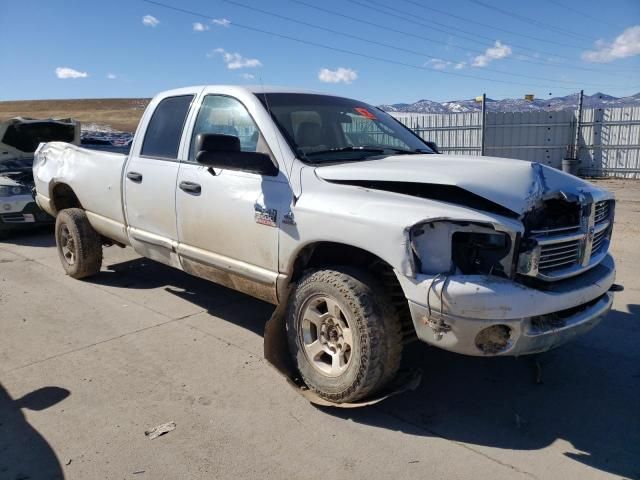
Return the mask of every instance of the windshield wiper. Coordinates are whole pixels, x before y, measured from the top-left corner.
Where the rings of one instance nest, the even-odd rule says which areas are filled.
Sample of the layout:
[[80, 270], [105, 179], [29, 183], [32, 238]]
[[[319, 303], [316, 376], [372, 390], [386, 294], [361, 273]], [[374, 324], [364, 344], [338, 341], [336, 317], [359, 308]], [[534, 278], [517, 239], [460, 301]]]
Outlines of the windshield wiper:
[[385, 149], [394, 151], [398, 154], [411, 154], [409, 155], [417, 154], [421, 154], [430, 153], [419, 149], [413, 150], [408, 150], [399, 148], [391, 147], [385, 147]]
[[312, 156], [330, 153], [343, 152], [349, 152], [353, 151], [357, 152], [374, 153], [384, 153], [384, 149], [382, 148], [362, 146], [360, 147], [350, 146], [342, 147], [334, 148], [312, 152], [309, 152], [305, 154], [307, 157]]

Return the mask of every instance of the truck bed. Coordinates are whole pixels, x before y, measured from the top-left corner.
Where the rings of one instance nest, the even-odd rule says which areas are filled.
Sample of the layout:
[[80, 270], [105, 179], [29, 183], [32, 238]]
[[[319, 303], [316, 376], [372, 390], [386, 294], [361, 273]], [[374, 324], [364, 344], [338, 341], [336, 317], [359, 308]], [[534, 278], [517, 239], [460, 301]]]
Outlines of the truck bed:
[[122, 202], [122, 172], [128, 156], [122, 154], [91, 150], [63, 142], [50, 142], [41, 145], [35, 153], [34, 168], [34, 179], [38, 194], [38, 204], [50, 214], [55, 215], [54, 207], [51, 203], [53, 189], [60, 184], [66, 184], [73, 190], [80, 201], [94, 227], [99, 233], [118, 240], [126, 238], [125, 227], [125, 220]]

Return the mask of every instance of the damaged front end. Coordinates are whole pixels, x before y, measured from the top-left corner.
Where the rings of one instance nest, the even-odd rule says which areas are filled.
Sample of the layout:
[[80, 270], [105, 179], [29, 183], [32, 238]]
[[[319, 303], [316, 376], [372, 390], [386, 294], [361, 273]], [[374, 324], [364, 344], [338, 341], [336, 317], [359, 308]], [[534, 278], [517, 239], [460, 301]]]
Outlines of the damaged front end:
[[409, 240], [415, 261], [416, 270], [424, 274], [436, 275], [453, 274], [475, 275], [482, 274], [499, 276], [509, 278], [513, 275], [515, 246], [518, 244], [519, 232], [507, 231], [497, 224], [485, 224], [468, 221], [455, 221], [442, 219], [416, 225], [409, 230]]
[[518, 261], [518, 273], [531, 278], [535, 278], [545, 281], [557, 281], [577, 275], [593, 267], [603, 260], [608, 251], [612, 233], [615, 203], [613, 199], [605, 198], [596, 201], [591, 194], [586, 193], [571, 197], [561, 192], [556, 197], [543, 202], [536, 208], [526, 214], [523, 220], [526, 232]]
[[608, 252], [613, 224], [615, 202], [606, 191], [586, 189], [571, 193], [541, 189], [528, 211], [521, 215], [518, 222], [511, 221], [481, 222], [442, 218], [419, 223], [408, 229], [408, 241], [413, 259], [415, 279], [401, 280], [408, 297], [414, 325], [420, 340], [452, 351], [472, 355], [518, 355], [542, 352], [554, 348], [591, 329], [601, 321], [611, 308], [615, 276], [615, 265]]

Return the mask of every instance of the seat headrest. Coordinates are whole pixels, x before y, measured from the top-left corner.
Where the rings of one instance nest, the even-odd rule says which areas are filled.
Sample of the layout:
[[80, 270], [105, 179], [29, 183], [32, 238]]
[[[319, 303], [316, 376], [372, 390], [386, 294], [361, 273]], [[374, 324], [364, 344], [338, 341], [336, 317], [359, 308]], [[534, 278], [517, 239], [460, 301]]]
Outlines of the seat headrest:
[[322, 144], [322, 128], [320, 124], [313, 122], [302, 122], [298, 127], [296, 134], [296, 143], [301, 147], [314, 147]]

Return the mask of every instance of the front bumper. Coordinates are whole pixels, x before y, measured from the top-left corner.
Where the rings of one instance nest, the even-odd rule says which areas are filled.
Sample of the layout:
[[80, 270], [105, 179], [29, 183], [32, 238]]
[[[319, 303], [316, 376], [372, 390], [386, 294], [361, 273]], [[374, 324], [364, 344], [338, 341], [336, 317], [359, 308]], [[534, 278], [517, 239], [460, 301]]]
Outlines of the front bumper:
[[54, 219], [38, 207], [31, 196], [24, 195], [0, 198], [0, 231], [7, 231], [20, 229], [47, 224], [53, 223]]
[[[556, 347], [595, 327], [606, 315], [611, 308], [613, 296], [609, 290], [615, 279], [615, 265], [611, 256], [607, 255], [603, 261], [591, 270], [571, 279], [548, 284], [546, 290], [536, 289], [505, 279], [486, 276], [453, 276], [435, 279], [426, 277], [409, 280], [400, 280], [407, 296], [415, 329], [419, 339], [440, 348], [467, 355], [490, 356], [506, 355], [513, 356], [543, 352]], [[495, 325], [502, 325], [509, 335], [502, 348], [480, 348], [478, 333]], [[427, 294], [431, 298], [427, 304]]]

